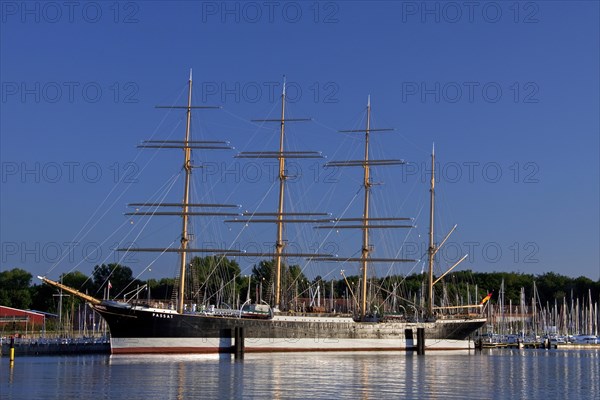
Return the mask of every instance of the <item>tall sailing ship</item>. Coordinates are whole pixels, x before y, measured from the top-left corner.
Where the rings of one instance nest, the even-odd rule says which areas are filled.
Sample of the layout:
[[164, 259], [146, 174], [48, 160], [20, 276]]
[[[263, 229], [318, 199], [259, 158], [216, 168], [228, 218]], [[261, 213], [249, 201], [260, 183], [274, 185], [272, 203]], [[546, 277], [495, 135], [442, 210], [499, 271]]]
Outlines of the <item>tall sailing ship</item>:
[[[262, 121], [280, 124], [279, 149], [275, 151], [241, 152], [239, 158], [270, 158], [279, 161], [279, 188], [277, 212], [272, 213], [234, 213], [219, 211], [236, 205], [192, 203], [190, 199], [193, 149], [217, 150], [230, 148], [227, 142], [192, 140], [190, 130], [191, 112], [207, 106], [192, 106], [192, 77], [190, 71], [187, 105], [175, 107], [187, 110], [184, 140], [144, 141], [140, 148], [174, 148], [183, 150], [184, 187], [181, 203], [134, 203], [137, 210], [129, 215], [176, 215], [183, 219], [179, 249], [143, 248], [135, 251], [161, 252], [175, 252], [179, 254], [179, 281], [177, 285], [176, 309], [161, 308], [149, 303], [134, 303], [112, 300], [100, 300], [44, 277], [40, 277], [44, 282], [69, 292], [88, 302], [105, 320], [109, 326], [112, 353], [229, 353], [243, 336], [245, 352], [411, 350], [416, 348], [417, 328], [423, 328], [425, 333], [425, 349], [472, 349], [475, 345], [473, 334], [486, 323], [486, 318], [457, 312], [444, 316], [440, 306], [434, 306], [433, 287], [443, 276], [434, 281], [433, 266], [434, 257], [440, 246], [435, 246], [433, 230], [434, 206], [434, 156], [432, 152], [432, 169], [430, 193], [430, 219], [428, 261], [428, 284], [426, 308], [421, 319], [387, 315], [370, 308], [368, 300], [369, 266], [373, 263], [388, 263], [414, 261], [405, 259], [372, 257], [369, 234], [372, 229], [399, 229], [412, 227], [399, 221], [410, 221], [409, 218], [370, 217], [371, 167], [401, 165], [403, 160], [376, 160], [370, 158], [369, 143], [371, 134], [388, 130], [371, 128], [371, 104], [368, 100], [365, 129], [346, 131], [364, 135], [364, 159], [358, 160], [329, 162], [330, 167], [358, 167], [363, 169], [363, 215], [355, 218], [331, 218], [325, 213], [294, 213], [286, 211], [284, 199], [286, 184], [286, 160], [292, 158], [320, 158], [320, 153], [313, 151], [287, 151], [284, 144], [286, 123], [306, 120], [285, 118], [286, 101], [285, 82], [281, 96], [281, 117]], [[274, 279], [272, 304], [257, 300], [255, 305], [248, 299], [239, 309], [219, 310], [197, 310], [192, 300], [186, 300], [185, 279], [190, 257], [195, 252], [221, 257], [261, 257], [274, 261]], [[299, 257], [326, 262], [360, 263], [361, 273], [358, 311], [350, 314], [328, 312], [301, 313], [293, 312], [283, 299], [282, 272], [284, 257]], [[232, 216], [231, 222], [275, 224], [278, 231], [272, 253], [246, 253], [238, 250], [190, 247], [190, 235], [188, 228], [190, 217], [207, 215]], [[358, 258], [346, 258], [314, 253], [291, 253], [285, 251], [284, 226], [289, 223], [314, 223], [318, 229], [359, 229], [362, 234], [361, 254]], [[458, 306], [473, 309], [478, 305]]]

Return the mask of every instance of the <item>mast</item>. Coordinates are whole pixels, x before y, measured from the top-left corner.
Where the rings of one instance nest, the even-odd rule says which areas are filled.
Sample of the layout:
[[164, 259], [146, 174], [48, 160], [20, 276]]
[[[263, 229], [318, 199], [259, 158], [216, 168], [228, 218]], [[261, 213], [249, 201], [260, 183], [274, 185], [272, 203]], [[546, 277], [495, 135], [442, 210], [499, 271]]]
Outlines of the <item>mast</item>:
[[430, 193], [430, 209], [429, 232], [428, 264], [428, 316], [433, 316], [433, 272], [434, 256], [436, 252], [434, 241], [434, 210], [435, 188], [435, 155], [434, 146], [432, 147], [431, 162], [431, 170]]
[[[183, 313], [185, 298], [185, 278], [189, 253], [204, 253], [219, 257], [236, 256], [243, 252], [238, 250], [211, 248], [189, 248], [189, 216], [240, 216], [239, 212], [210, 211], [211, 209], [234, 208], [238, 209], [242, 206], [235, 204], [209, 203], [196, 203], [190, 202], [190, 191], [192, 170], [199, 167], [192, 164], [191, 153], [193, 149], [212, 150], [232, 150], [228, 141], [212, 140], [191, 140], [191, 112], [195, 109], [219, 109], [219, 106], [198, 106], [192, 105], [192, 70], [190, 69], [188, 84], [188, 98], [187, 105], [156, 106], [158, 109], [186, 109], [186, 127], [184, 140], [145, 140], [136, 147], [144, 149], [182, 149], [184, 153], [183, 169], [185, 174], [182, 203], [152, 202], [129, 203], [127, 207], [135, 207], [135, 211], [125, 212], [125, 216], [143, 216], [147, 217], [164, 216], [176, 216], [182, 218], [182, 228], [179, 248], [141, 248], [135, 247], [117, 248], [116, 251], [123, 252], [179, 253], [179, 278], [177, 292], [177, 312]], [[100, 301], [79, 293], [69, 292], [93, 304], [98, 304]], [[45, 278], [39, 278], [47, 283], [68, 290], [63, 286]], [[168, 211], [158, 211], [166, 208]]]
[[275, 247], [275, 267], [276, 271], [275, 282], [275, 296], [274, 305], [279, 308], [281, 296], [281, 260], [284, 247], [283, 236], [283, 223], [284, 201], [285, 182], [287, 178], [285, 174], [284, 138], [285, 130], [285, 99], [286, 93], [285, 88], [286, 84], [284, 76], [282, 95], [281, 93], [281, 112], [280, 131], [279, 154], [279, 192], [277, 218], [277, 237]]
[[177, 312], [183, 313], [184, 309], [185, 283], [187, 256], [186, 250], [189, 242], [188, 234], [189, 210], [189, 198], [190, 180], [192, 171], [191, 158], [191, 150], [188, 146], [190, 139], [191, 105], [192, 93], [192, 71], [190, 68], [190, 73], [188, 85], [188, 97], [185, 139], [183, 144], [184, 146], [184, 163], [183, 167], [185, 171], [184, 187], [184, 191], [182, 203], [182, 230], [180, 242], [180, 249], [182, 250], [180, 254], [180, 268], [179, 291], [178, 297]]
[[[189, 248], [189, 220], [190, 216], [236, 216], [240, 213], [213, 211], [197, 211], [198, 208], [239, 208], [239, 205], [231, 204], [220, 204], [194, 203], [190, 202], [190, 195], [191, 177], [193, 169], [198, 167], [192, 164], [191, 154], [193, 149], [212, 150], [228, 150], [232, 148], [227, 141], [217, 141], [213, 140], [203, 141], [191, 139], [191, 114], [193, 109], [217, 109], [222, 107], [216, 106], [192, 106], [192, 70], [190, 69], [188, 84], [188, 97], [187, 105], [156, 106], [156, 108], [175, 109], [186, 109], [186, 126], [184, 140], [146, 140], [136, 147], [147, 149], [182, 149], [184, 154], [183, 170], [184, 174], [184, 182], [182, 203], [158, 203], [148, 202], [127, 204], [131, 207], [136, 207], [135, 211], [125, 213], [125, 215], [154, 217], [155, 216], [178, 216], [182, 218], [182, 225], [179, 248], [136, 248], [132, 247], [116, 249], [122, 251], [171, 253], [175, 252], [179, 254], [179, 277], [177, 291], [177, 312], [183, 313], [185, 300], [185, 282], [188, 259], [187, 253], [205, 253], [222, 256], [233, 255], [241, 252], [237, 250], [205, 248]], [[157, 211], [164, 208], [170, 209], [168, 211]], [[175, 206], [177, 210], [170, 211]]]
[[[279, 309], [283, 307], [282, 300], [282, 260], [284, 256], [285, 243], [284, 236], [284, 224], [289, 223], [313, 223], [328, 222], [330, 220], [314, 219], [310, 217], [327, 217], [328, 213], [289, 213], [285, 211], [285, 188], [288, 177], [286, 173], [286, 159], [291, 158], [297, 159], [308, 158], [322, 158], [321, 152], [312, 151], [285, 151], [285, 122], [299, 122], [310, 121], [310, 118], [300, 118], [286, 119], [285, 114], [286, 90], [286, 83], [284, 75], [281, 99], [281, 114], [279, 119], [267, 119], [251, 120], [255, 122], [276, 122], [280, 124], [279, 139], [279, 151], [254, 151], [240, 152], [235, 158], [255, 158], [277, 159], [279, 166], [278, 176], [279, 182], [279, 188], [277, 212], [246, 212], [242, 214], [248, 218], [229, 220], [224, 222], [253, 223], [276, 223], [276, 238], [273, 253], [244, 253], [238, 255], [245, 257], [269, 257], [275, 262], [273, 287], [274, 293], [274, 308]], [[291, 254], [285, 253], [285, 256], [314, 258], [324, 255], [311, 253], [297, 253]], [[254, 217], [268, 217], [263, 219]], [[328, 254], [326, 256], [332, 257]]]
[[434, 298], [433, 289], [434, 285], [440, 281], [449, 273], [467, 258], [468, 254], [465, 255], [451, 266], [436, 279], [433, 279], [433, 269], [435, 256], [440, 249], [456, 229], [457, 225], [455, 224], [438, 246], [434, 241], [434, 224], [435, 202], [435, 149], [433, 144], [432, 148], [431, 159], [430, 201], [429, 239], [428, 254], [428, 269], [427, 273], [428, 277], [427, 288], [426, 310], [428, 318], [433, 318], [433, 311], [443, 309], [459, 309], [464, 308], [468, 309], [472, 307], [482, 307], [482, 305], [473, 304], [449, 306], [434, 306]]
[[[399, 262], [412, 262], [416, 260], [393, 258], [374, 258], [369, 256], [372, 250], [369, 240], [369, 229], [412, 228], [412, 225], [404, 225], [388, 224], [384, 222], [412, 220], [411, 218], [397, 217], [384, 217], [370, 218], [370, 192], [373, 185], [370, 176], [370, 166], [384, 166], [401, 165], [405, 163], [402, 159], [386, 159], [374, 160], [369, 158], [370, 133], [390, 131], [394, 129], [386, 128], [375, 129], [371, 128], [371, 107], [370, 96], [368, 96], [366, 114], [366, 129], [350, 130], [342, 130], [343, 133], [360, 133], [365, 135], [365, 146], [363, 160], [337, 161], [327, 162], [326, 167], [362, 167], [364, 172], [363, 179], [364, 196], [363, 205], [363, 215], [359, 218], [336, 218], [333, 225], [319, 226], [317, 228], [330, 229], [360, 229], [362, 233], [362, 239], [361, 256], [357, 258], [350, 257], [346, 258], [321, 258], [322, 261], [328, 261], [347, 262], [356, 261], [360, 263], [362, 275], [360, 291], [361, 296], [360, 309], [360, 320], [364, 319], [367, 314], [367, 304], [368, 264], [375, 262], [384, 262], [388, 263]], [[342, 224], [345, 222], [355, 222], [355, 224]]]
[[364, 187], [364, 199], [363, 218], [362, 222], [363, 226], [362, 231], [363, 236], [361, 256], [362, 281], [361, 310], [361, 317], [366, 316], [367, 304], [367, 280], [368, 276], [367, 265], [367, 260], [370, 251], [369, 246], [369, 209], [370, 191], [371, 185], [370, 180], [369, 157], [369, 141], [370, 121], [371, 113], [370, 96], [369, 94], [367, 105], [367, 113], [365, 135], [364, 169], [364, 179], [363, 183]]

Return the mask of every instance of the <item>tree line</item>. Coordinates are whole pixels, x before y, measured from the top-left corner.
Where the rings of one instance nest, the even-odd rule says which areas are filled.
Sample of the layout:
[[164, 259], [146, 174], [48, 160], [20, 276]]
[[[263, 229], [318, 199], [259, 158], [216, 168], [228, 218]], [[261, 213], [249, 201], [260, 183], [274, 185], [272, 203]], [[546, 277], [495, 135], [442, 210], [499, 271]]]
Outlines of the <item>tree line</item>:
[[[467, 305], [467, 296], [473, 304], [479, 303], [488, 293], [492, 293], [491, 303], [498, 302], [502, 282], [505, 303], [519, 304], [521, 288], [525, 289], [527, 304], [534, 298], [542, 304], [571, 299], [587, 299], [591, 292], [592, 300], [600, 297], [600, 280], [595, 281], [583, 276], [575, 278], [549, 272], [537, 275], [513, 272], [477, 272], [465, 270], [448, 274], [444, 279], [444, 284], [436, 285], [436, 299], [446, 295], [451, 301], [459, 300]], [[189, 287], [185, 289], [191, 294], [194, 302], [207, 304], [244, 302], [248, 297], [253, 301], [262, 300], [271, 303], [272, 299], [274, 268], [274, 261], [261, 261], [253, 267], [251, 275], [247, 276], [242, 275], [238, 264], [231, 259], [210, 257], [194, 257], [190, 263], [191, 279], [187, 280]], [[97, 298], [128, 298], [135, 297], [169, 301], [174, 298], [178, 280], [171, 278], [140, 280], [135, 278], [130, 267], [117, 264], [95, 265], [91, 277], [77, 271], [63, 274], [58, 278], [64, 284]], [[16, 268], [0, 272], [0, 305], [23, 309], [29, 309], [53, 313], [57, 311], [58, 305], [57, 289], [48, 285], [33, 282], [33, 276], [26, 270]], [[356, 290], [359, 284], [359, 276], [348, 276], [342, 279], [324, 281], [320, 276], [308, 280], [298, 265], [284, 265], [282, 269], [282, 287], [290, 294], [283, 298], [290, 301], [292, 296], [308, 298], [318, 290], [322, 298], [341, 298]], [[424, 287], [427, 277], [423, 274], [414, 274], [406, 276], [399, 275], [369, 280], [370, 285], [381, 299], [394, 293], [399, 298], [410, 301], [424, 295]], [[68, 302], [80, 302], [72, 297]]]

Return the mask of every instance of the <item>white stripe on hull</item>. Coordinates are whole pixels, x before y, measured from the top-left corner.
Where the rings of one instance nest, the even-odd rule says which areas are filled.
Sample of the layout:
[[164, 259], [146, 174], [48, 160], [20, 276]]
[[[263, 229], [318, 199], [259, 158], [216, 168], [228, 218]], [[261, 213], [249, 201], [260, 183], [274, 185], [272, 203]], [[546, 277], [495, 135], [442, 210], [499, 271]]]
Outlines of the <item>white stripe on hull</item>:
[[[316, 338], [288, 339], [257, 338], [245, 338], [245, 352], [291, 352], [314, 351], [367, 351], [400, 350], [415, 349], [416, 341], [401, 339], [323, 339]], [[111, 349], [114, 354], [125, 353], [209, 353], [230, 352], [233, 340], [228, 338], [114, 338], [111, 341]], [[474, 342], [466, 340], [427, 339], [425, 343], [426, 350], [465, 350], [474, 348]]]

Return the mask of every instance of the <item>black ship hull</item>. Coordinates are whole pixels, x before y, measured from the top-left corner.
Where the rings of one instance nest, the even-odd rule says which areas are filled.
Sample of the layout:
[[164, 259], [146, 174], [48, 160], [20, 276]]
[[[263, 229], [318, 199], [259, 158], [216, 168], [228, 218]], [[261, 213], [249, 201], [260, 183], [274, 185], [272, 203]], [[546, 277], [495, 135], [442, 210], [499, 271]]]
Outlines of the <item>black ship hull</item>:
[[243, 328], [245, 352], [328, 351], [360, 351], [411, 350], [416, 347], [416, 328], [425, 328], [425, 347], [429, 349], [447, 350], [475, 348], [471, 335], [485, 324], [485, 319], [448, 319], [419, 323], [399, 321], [381, 322], [356, 322], [350, 318], [331, 316], [305, 316], [277, 315], [270, 319], [246, 318], [240, 316], [221, 316], [198, 314], [179, 314], [174, 311], [144, 307], [135, 307], [112, 302], [104, 302], [94, 307], [105, 319], [110, 329], [111, 337], [111, 350], [113, 354], [128, 353], [232, 353], [234, 330]]

